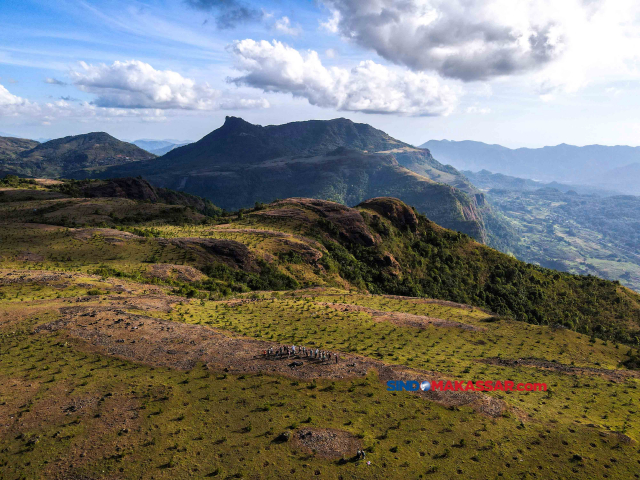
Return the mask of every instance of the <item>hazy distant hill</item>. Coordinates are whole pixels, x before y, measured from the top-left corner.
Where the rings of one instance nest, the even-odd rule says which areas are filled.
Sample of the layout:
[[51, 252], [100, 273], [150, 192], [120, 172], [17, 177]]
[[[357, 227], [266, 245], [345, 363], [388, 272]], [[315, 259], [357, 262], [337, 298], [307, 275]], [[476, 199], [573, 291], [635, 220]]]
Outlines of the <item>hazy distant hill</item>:
[[640, 195], [640, 162], [624, 166], [615, 168], [601, 174], [593, 177], [592, 181], [595, 185], [599, 185], [603, 188], [614, 188], [626, 193]]
[[19, 136], [5, 132], [0, 132], [0, 137], [4, 137], [19, 138]]
[[136, 140], [131, 143], [157, 156], [161, 156], [176, 148], [186, 145], [191, 142], [180, 141], [160, 140], [155, 140], [139, 139], [141, 140]]
[[30, 150], [38, 146], [38, 142], [32, 140], [13, 137], [0, 137], [0, 161], [3, 161], [15, 158], [21, 153], [25, 151]]
[[[430, 150], [432, 154], [442, 162], [448, 163], [461, 170], [479, 171], [484, 169], [494, 172], [548, 182], [555, 181], [563, 183], [597, 185], [625, 193], [640, 194], [640, 182], [627, 180], [622, 172], [616, 173], [616, 169], [640, 162], [640, 147], [620, 146], [607, 146], [593, 145], [581, 147], [563, 144], [555, 146], [532, 149], [528, 148], [511, 149], [498, 145], [491, 145], [479, 142], [465, 141], [431, 140], [420, 146]], [[601, 180], [603, 174], [607, 175], [607, 183], [603, 184]]]
[[199, 141], [176, 149], [156, 160], [129, 164], [111, 168], [100, 174], [102, 178], [141, 176], [157, 186], [184, 191], [210, 199], [215, 204], [228, 210], [252, 206], [257, 202], [269, 202], [279, 198], [298, 196], [327, 199], [353, 206], [372, 196], [395, 196], [413, 205], [441, 225], [467, 233], [482, 241], [486, 240], [483, 218], [477, 204], [484, 204], [484, 197], [457, 171], [436, 161], [427, 151], [410, 146], [366, 124], [358, 124], [346, 119], [298, 122], [266, 127], [251, 124], [239, 118], [227, 117], [224, 125]]
[[74, 171], [101, 168], [155, 158], [155, 155], [149, 153], [132, 144], [121, 141], [104, 132], [97, 132], [86, 134], [66, 137], [49, 141], [41, 144], [33, 141], [23, 140], [21, 146], [16, 146], [15, 139], [4, 139], [5, 143], [15, 146], [13, 156], [0, 157], [0, 170], [6, 173], [11, 173], [19, 175], [41, 177], [59, 177], [72, 176]]
[[533, 180], [515, 177], [483, 170], [478, 172], [463, 170], [462, 172], [469, 180], [473, 185], [482, 190], [501, 189], [516, 191], [521, 192], [538, 190], [542, 188], [553, 188], [565, 193], [570, 192], [587, 195], [608, 196], [620, 195], [622, 192], [586, 185], [570, 185], [557, 182], [552, 182], [546, 183]]

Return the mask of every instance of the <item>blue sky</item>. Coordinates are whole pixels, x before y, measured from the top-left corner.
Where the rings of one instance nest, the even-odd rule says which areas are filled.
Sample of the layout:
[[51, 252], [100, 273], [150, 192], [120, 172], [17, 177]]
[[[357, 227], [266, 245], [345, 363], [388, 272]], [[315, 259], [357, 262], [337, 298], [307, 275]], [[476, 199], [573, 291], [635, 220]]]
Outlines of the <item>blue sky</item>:
[[221, 125], [226, 115], [235, 115], [263, 125], [301, 120], [345, 117], [372, 125], [410, 143], [419, 144], [431, 139], [472, 139], [514, 147], [551, 145], [564, 142], [581, 145], [594, 143], [639, 145], [638, 53], [640, 48], [639, 7], [629, 0], [567, 0], [561, 5], [545, 0], [491, 0], [471, 2], [459, 0], [408, 0], [402, 3], [389, 0], [339, 0], [255, 2], [240, 0], [168, 0], [164, 1], [76, 0], [5, 0], [0, 3], [0, 132], [35, 138], [48, 138], [102, 130], [124, 139], [152, 138], [197, 139]]

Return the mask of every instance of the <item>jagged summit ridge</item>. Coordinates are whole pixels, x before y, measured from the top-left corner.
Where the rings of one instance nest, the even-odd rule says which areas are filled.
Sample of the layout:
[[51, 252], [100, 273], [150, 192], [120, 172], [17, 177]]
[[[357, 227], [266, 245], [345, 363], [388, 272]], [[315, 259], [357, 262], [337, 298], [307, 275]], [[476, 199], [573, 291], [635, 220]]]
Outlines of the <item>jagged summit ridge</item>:
[[228, 210], [250, 207], [257, 202], [267, 203], [279, 198], [304, 197], [329, 200], [352, 206], [372, 197], [396, 197], [416, 207], [419, 211], [443, 226], [466, 233], [481, 241], [487, 238], [473, 188], [459, 172], [436, 161], [427, 151], [415, 148], [371, 126], [342, 118], [330, 120], [313, 120], [266, 126], [254, 125], [239, 117], [227, 116], [223, 125], [197, 142], [178, 148], [155, 160], [111, 168], [99, 175], [103, 178], [142, 176], [153, 185], [183, 191], [207, 198], [217, 205]]

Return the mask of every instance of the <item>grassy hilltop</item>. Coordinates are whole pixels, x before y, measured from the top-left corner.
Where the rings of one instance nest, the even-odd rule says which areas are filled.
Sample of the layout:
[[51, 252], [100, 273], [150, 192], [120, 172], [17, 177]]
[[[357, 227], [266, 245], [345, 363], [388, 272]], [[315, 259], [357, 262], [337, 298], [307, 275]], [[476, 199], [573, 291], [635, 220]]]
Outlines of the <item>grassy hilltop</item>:
[[[614, 282], [566, 274], [528, 265], [478, 243], [466, 235], [441, 228], [395, 198], [369, 199], [353, 209], [327, 201], [293, 198], [229, 214], [189, 196], [150, 187], [144, 181], [32, 182], [13, 178], [0, 187], [0, 478], [162, 479], [199, 478], [474, 478], [639, 478], [640, 463], [638, 409], [638, 339], [640, 296]], [[384, 383], [390, 379], [506, 380], [547, 383], [548, 392], [388, 392]], [[338, 365], [301, 358], [303, 365], [263, 358], [264, 349], [295, 343], [339, 354]], [[366, 461], [354, 459], [358, 448], [366, 451]]]

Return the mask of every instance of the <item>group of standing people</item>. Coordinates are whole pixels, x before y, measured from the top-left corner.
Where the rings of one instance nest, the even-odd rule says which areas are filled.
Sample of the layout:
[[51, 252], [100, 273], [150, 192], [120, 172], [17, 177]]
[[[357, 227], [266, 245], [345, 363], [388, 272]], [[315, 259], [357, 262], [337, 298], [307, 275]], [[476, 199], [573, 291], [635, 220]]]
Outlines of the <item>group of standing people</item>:
[[333, 359], [337, 365], [338, 361], [338, 354], [316, 348], [308, 348], [305, 346], [296, 347], [296, 345], [292, 345], [290, 346], [281, 346], [277, 348], [270, 348], [267, 350], [263, 351], [263, 355], [270, 357], [281, 358], [289, 358], [293, 357], [302, 358], [306, 358], [331, 362]]

